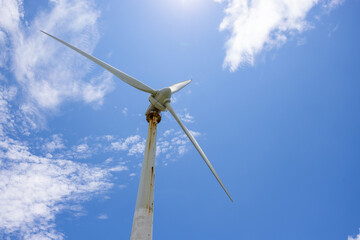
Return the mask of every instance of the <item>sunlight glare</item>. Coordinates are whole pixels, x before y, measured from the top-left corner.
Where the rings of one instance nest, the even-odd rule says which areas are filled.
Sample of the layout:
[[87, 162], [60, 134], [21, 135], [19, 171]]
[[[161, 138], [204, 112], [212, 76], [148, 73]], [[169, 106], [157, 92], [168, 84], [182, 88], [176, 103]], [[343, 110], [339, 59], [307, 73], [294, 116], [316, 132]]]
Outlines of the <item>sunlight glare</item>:
[[191, 8], [193, 9], [199, 7], [202, 1], [203, 0], [172, 0], [173, 4], [179, 6], [183, 8]]

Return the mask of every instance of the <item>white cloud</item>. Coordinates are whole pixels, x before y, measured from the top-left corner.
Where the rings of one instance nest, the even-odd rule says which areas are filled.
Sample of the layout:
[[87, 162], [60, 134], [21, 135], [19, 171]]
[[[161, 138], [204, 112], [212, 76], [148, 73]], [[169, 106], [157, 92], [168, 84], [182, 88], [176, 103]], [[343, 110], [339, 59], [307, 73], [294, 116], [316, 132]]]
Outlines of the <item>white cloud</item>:
[[97, 218], [101, 220], [105, 220], [108, 219], [108, 215], [106, 214], [100, 214]]
[[128, 108], [126, 106], [124, 109], [123, 107], [122, 113], [125, 115], [127, 115], [128, 111]]
[[113, 87], [113, 84], [112, 79], [113, 75], [109, 72], [104, 70], [103, 74], [90, 80], [90, 84], [85, 85], [83, 91], [83, 98], [86, 103], [97, 103], [95, 104], [100, 105], [103, 103], [103, 99], [106, 93], [110, 91]]
[[19, 107], [20, 111], [21, 118], [23, 122], [23, 132], [27, 135], [29, 135], [31, 130], [33, 130], [39, 127], [43, 127], [45, 124], [45, 118], [44, 116], [38, 108], [33, 104], [29, 103], [24, 104]]
[[339, 26], [338, 24], [330, 30], [328, 34], [328, 37], [330, 37], [338, 30]]
[[0, 2], [0, 46], [2, 50], [0, 56], [0, 67], [17, 70], [12, 72], [16, 79], [27, 95], [22, 109], [36, 125], [36, 116], [50, 110], [56, 110], [59, 105], [66, 100], [82, 100], [87, 103], [102, 104], [104, 95], [112, 89], [112, 75], [107, 72], [90, 80], [81, 80], [89, 73], [91, 64], [87, 59], [73, 52], [54, 40], [43, 34], [38, 30], [42, 29], [64, 39], [90, 53], [94, 48], [99, 38], [97, 23], [100, 14], [92, 0], [64, 0], [50, 1], [50, 8], [39, 12], [34, 18], [25, 23], [24, 16], [23, 1], [9, 0]]
[[14, 100], [17, 93], [17, 88], [13, 86], [4, 86], [0, 83], [0, 135], [4, 135], [5, 131], [13, 134], [16, 132], [20, 132], [25, 135], [30, 135], [29, 130], [33, 128], [35, 124], [31, 119], [26, 116], [26, 111], [32, 111], [32, 109], [24, 109], [20, 107], [20, 109], [9, 103]]
[[55, 231], [55, 215], [65, 209], [75, 210], [71, 207], [78, 202], [88, 199], [92, 194], [102, 192], [110, 188], [112, 184], [108, 182], [109, 172], [105, 170], [66, 160], [54, 160], [34, 155], [30, 153], [28, 147], [19, 142], [6, 137], [1, 137], [0, 152], [0, 230], [6, 234], [18, 234], [20, 238], [29, 239], [63, 239], [63, 235]]
[[[125, 152], [127, 156], [133, 156], [136, 158], [141, 158], [145, 151], [146, 139], [137, 134], [124, 138], [119, 138], [115, 136], [108, 137], [104, 136], [100, 137], [87, 137], [83, 139], [84, 143], [71, 147], [70, 150], [62, 154], [54, 154], [55, 157], [59, 158], [64, 157], [70, 159], [79, 159], [87, 158], [100, 153], [107, 153], [118, 154], [115, 152]], [[173, 129], [168, 129], [158, 135], [156, 149], [156, 156], [163, 156], [167, 159], [177, 159], [193, 147], [188, 138], [182, 131], [176, 131]], [[116, 171], [115, 169], [124, 170], [128, 170], [128, 166], [125, 167], [125, 162], [121, 162], [115, 161], [113, 157], [110, 157], [104, 161], [104, 164], [114, 164], [116, 163], [121, 164], [110, 169]], [[189, 130], [195, 138], [202, 135], [196, 131]], [[129, 164], [128, 160], [126, 164]]]
[[160, 140], [162, 141], [158, 141], [156, 149], [156, 155], [159, 155], [160, 153], [164, 153], [168, 152], [171, 148], [173, 146], [170, 146], [170, 143], [166, 140]]
[[113, 162], [113, 158], [109, 157], [111, 158], [107, 158], [105, 161], [106, 164], [109, 164]]
[[[163, 134], [159, 139], [157, 143], [157, 156], [161, 154], [165, 155], [165, 159], [167, 160], [171, 159], [173, 160], [177, 159], [182, 156], [192, 148], [193, 148], [193, 146], [190, 142], [187, 136], [181, 131], [179, 131], [175, 132], [174, 129], [169, 129], [171, 130], [166, 130]], [[194, 137], [198, 137], [202, 134], [198, 133], [200, 132], [189, 130]], [[165, 162], [163, 163], [167, 165]]]
[[19, 23], [21, 18], [23, 18], [24, 14], [22, 9], [19, 5], [23, 4], [19, 1], [1, 1], [0, 16], [0, 26], [5, 29], [9, 31], [16, 31], [18, 28]]
[[327, 1], [323, 1], [323, 7], [328, 9], [331, 10], [337, 7], [342, 4], [344, 4], [342, 3], [346, 0], [331, 0]]
[[179, 155], [184, 155], [182, 154], [186, 153], [187, 149], [185, 146], [186, 145], [182, 145], [178, 147], [178, 151]]
[[166, 130], [163, 134], [164, 138], [165, 137], [169, 136], [173, 131], [174, 133], [174, 129], [170, 129]]
[[[43, 155], [50, 159], [83, 159], [92, 157], [93, 155], [105, 153], [108, 154], [114, 154], [118, 151], [124, 151], [128, 156], [141, 157], [144, 152], [145, 148], [146, 139], [137, 134], [124, 138], [119, 138], [112, 135], [107, 135], [96, 137], [85, 137], [76, 145], [66, 147], [63, 140], [64, 136], [60, 134], [54, 134], [49, 138], [39, 138], [35, 141], [29, 142], [30, 146], [42, 150]], [[157, 156], [163, 156], [167, 159], [178, 159], [183, 154], [192, 146], [185, 134], [181, 131], [176, 131], [173, 129], [169, 129], [158, 135], [157, 144]], [[3, 122], [5, 124], [0, 124], [0, 132], [8, 128], [14, 132], [13, 125], [17, 123], [13, 117], [18, 114], [13, 114], [14, 109], [9, 109], [10, 104], [8, 99], [12, 99], [16, 91], [9, 88], [5, 88], [0, 86], [0, 110], [0, 123]], [[108, 159], [104, 160], [104, 164], [113, 171], [127, 170], [128, 166], [117, 166], [118, 162], [113, 159], [119, 159], [119, 156], [113, 156], [109, 155]], [[195, 137], [200, 136], [200, 132], [190, 131]], [[20, 119], [24, 117], [23, 115], [19, 115]]]
[[[360, 240], [360, 233], [358, 235], [354, 237], [350, 236], [348, 236], [348, 240]], [[360, 228], [359, 231], [360, 232]]]
[[287, 41], [290, 36], [303, 31], [309, 29], [309, 24], [306, 18], [311, 9], [321, 1], [325, 8], [332, 9], [341, 4], [343, 0], [318, 1], [320, 0], [225, 0], [221, 1], [217, 0], [216, 2], [226, 3], [225, 16], [219, 27], [220, 31], [230, 31], [230, 36], [225, 45], [226, 50], [226, 54], [223, 66], [228, 67], [231, 71], [235, 71], [240, 65], [247, 64], [253, 65], [255, 56], [265, 49], [269, 49], [280, 46]]
[[112, 149], [120, 151], [125, 151], [132, 148], [134, 144], [135, 145], [138, 144], [141, 139], [140, 135], [133, 135], [126, 138], [127, 139], [122, 139], [115, 142], [112, 142], [111, 145]]
[[188, 140], [186, 136], [184, 135], [180, 135], [176, 136], [171, 139], [171, 143], [175, 145], [184, 145], [186, 144]]
[[196, 131], [189, 130], [191, 134], [195, 137], [197, 137], [201, 135], [201, 133]]
[[14, 119], [11, 116], [8, 102], [14, 97], [16, 90], [11, 91], [9, 88], [6, 88], [2, 86], [0, 86], [0, 135], [3, 135], [4, 133], [5, 128], [11, 127], [13, 124]]
[[[178, 101], [178, 97], [177, 99], [176, 95], [172, 95], [171, 98], [171, 103], [176, 103]], [[178, 96], [179, 95], [177, 95], [177, 96]]]
[[113, 167], [109, 169], [110, 171], [115, 172], [127, 171], [128, 169], [128, 167], [123, 165], [119, 165], [114, 167]]
[[143, 154], [145, 150], [146, 139], [145, 141], [145, 139], [141, 139], [143, 140], [138, 142], [137, 143], [132, 145], [128, 152], [128, 155], [131, 156], [137, 154]]
[[[114, 136], [108, 135], [97, 137], [88, 136], [83, 138], [80, 143], [66, 148], [63, 144], [61, 139], [56, 138], [60, 135], [55, 135], [49, 140], [38, 139], [38, 143], [34, 144], [36, 146], [40, 145], [44, 155], [51, 151], [51, 156], [56, 158], [77, 159], [83, 159], [91, 157], [97, 154], [121, 151], [127, 152], [127, 155], [130, 156], [141, 154], [144, 152], [146, 139], [143, 138], [139, 135], [131, 135], [125, 138], [118, 138]], [[103, 162], [106, 164], [114, 163], [114, 159], [110, 157]], [[61, 147], [64, 151], [55, 151], [55, 149], [60, 149]], [[122, 159], [120, 156], [120, 160]]]
[[77, 146], [76, 147], [76, 152], [81, 153], [87, 152], [89, 148], [89, 146], [85, 143], [86, 144], [81, 144]]
[[56, 154], [54, 151], [53, 155], [58, 158], [75, 159], [84, 159], [89, 158], [93, 156], [93, 154], [98, 153], [100, 148], [101, 148], [101, 145], [94, 145], [90, 147], [87, 143], [88, 138], [86, 138], [81, 140], [85, 143], [82, 143], [77, 145], [73, 145], [72, 147], [65, 151], [57, 152]]
[[189, 114], [190, 113], [186, 113], [183, 115], [179, 115], [180, 118], [183, 122], [188, 123], [193, 123], [194, 121], [194, 117]]
[[62, 149], [65, 148], [65, 144], [64, 146], [63, 141], [61, 135], [57, 134], [53, 134], [51, 138], [51, 141], [49, 141], [43, 145], [43, 149], [46, 151], [51, 152], [53, 152], [58, 149]]
[[125, 165], [108, 168], [90, 167], [86, 164], [82, 164], [66, 160], [61, 160], [48, 153], [43, 157], [33, 154], [32, 149], [29, 145], [40, 146], [39, 148], [46, 151], [50, 151], [54, 154], [55, 150], [64, 149], [62, 135], [53, 134], [50, 139], [34, 138], [27, 143], [15, 140], [8, 135], [14, 135], [21, 140], [22, 132], [23, 116], [10, 103], [16, 93], [15, 88], [0, 86], [0, 235], [5, 238], [28, 239], [63, 239], [64, 235], [56, 230], [55, 219], [56, 215], [66, 209], [78, 215], [81, 210], [79, 203], [90, 198], [95, 194], [102, 193], [114, 185], [110, 182], [111, 173], [127, 170]]
[[182, 114], [178, 114], [180, 119], [184, 122], [187, 123], [194, 123], [194, 117], [189, 114], [191, 113], [189, 113], [187, 108], [184, 108], [184, 112], [186, 113]]

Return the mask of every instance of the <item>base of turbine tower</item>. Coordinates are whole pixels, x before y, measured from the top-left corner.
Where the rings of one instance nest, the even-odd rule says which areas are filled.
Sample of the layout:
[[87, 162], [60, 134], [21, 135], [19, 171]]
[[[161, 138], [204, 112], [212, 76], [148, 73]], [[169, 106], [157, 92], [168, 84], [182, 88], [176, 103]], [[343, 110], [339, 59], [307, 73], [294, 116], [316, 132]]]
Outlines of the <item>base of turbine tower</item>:
[[146, 116], [146, 118], [149, 123], [148, 133], [146, 143], [145, 150], [140, 179], [136, 204], [132, 228], [131, 235], [131, 240], [152, 240], [153, 224], [154, 193], [155, 173], [156, 142], [157, 124], [161, 121], [161, 117], [158, 111], [150, 111]]

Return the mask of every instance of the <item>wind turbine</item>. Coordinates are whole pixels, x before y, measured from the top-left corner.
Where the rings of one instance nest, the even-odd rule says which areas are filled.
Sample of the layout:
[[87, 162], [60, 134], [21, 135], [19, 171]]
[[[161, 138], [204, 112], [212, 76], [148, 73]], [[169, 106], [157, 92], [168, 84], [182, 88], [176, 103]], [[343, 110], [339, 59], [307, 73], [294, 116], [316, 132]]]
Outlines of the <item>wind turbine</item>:
[[63, 41], [41, 30], [45, 34], [49, 36], [84, 56], [99, 65], [113, 74], [123, 81], [139, 90], [150, 93], [149, 99], [150, 105], [145, 113], [146, 119], [149, 123], [148, 133], [146, 143], [137, 198], [131, 234], [131, 240], [152, 240], [153, 218], [154, 192], [155, 169], [156, 141], [157, 125], [161, 120], [160, 112], [168, 110], [173, 116], [185, 133], [199, 153], [217, 180], [232, 202], [232, 199], [215, 170], [205, 154], [191, 133], [182, 122], [170, 104], [172, 94], [176, 93], [190, 83], [192, 80], [187, 80], [159, 90], [155, 90], [141, 82], [104, 62]]

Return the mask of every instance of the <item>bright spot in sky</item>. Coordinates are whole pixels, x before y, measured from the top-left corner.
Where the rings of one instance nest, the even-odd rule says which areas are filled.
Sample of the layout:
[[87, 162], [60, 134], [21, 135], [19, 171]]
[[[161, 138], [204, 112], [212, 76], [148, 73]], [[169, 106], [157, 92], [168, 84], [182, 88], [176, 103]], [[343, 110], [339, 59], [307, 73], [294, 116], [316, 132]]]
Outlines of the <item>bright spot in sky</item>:
[[194, 4], [194, 1], [188, 0], [178, 0], [179, 3], [184, 6], [188, 6], [192, 4], [193, 2]]
[[172, 5], [176, 7], [180, 7], [188, 9], [192, 9], [197, 8], [203, 3], [203, 0], [172, 0]]

